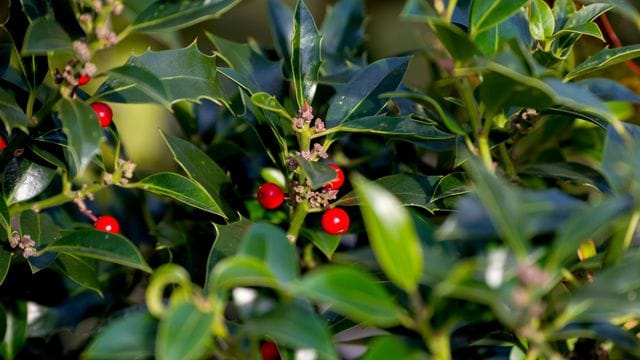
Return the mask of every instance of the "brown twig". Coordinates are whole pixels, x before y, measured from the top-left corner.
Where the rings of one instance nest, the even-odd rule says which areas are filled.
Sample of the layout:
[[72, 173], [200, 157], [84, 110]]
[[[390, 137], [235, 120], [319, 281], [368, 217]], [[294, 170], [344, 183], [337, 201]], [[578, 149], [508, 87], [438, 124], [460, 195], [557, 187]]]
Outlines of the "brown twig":
[[[601, 27], [604, 31], [604, 36], [606, 41], [611, 47], [616, 48], [622, 47], [623, 45], [617, 34], [615, 30], [612, 26], [605, 13], [599, 17], [598, 21]], [[636, 64], [633, 60], [628, 60], [624, 63], [630, 70], [636, 74], [640, 74], [640, 65]]]

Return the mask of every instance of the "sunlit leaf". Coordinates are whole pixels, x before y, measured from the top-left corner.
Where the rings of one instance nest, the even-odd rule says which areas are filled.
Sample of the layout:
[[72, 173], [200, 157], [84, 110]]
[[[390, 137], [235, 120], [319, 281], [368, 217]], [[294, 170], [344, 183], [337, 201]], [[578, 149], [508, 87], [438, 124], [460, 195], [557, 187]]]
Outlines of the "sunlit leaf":
[[369, 325], [386, 326], [394, 325], [399, 323], [403, 314], [402, 310], [385, 289], [374, 277], [363, 271], [353, 268], [341, 266], [326, 266], [306, 274], [302, 279], [300, 285], [295, 288], [297, 292], [321, 304], [327, 305], [355, 320]]
[[240, 2], [240, 0], [191, 0], [185, 1], [159, 0], [152, 3], [136, 17], [131, 25], [131, 30], [142, 32], [151, 31], [167, 31], [180, 29], [208, 19], [217, 18]]
[[71, 158], [71, 161], [75, 168], [76, 174], [81, 173], [89, 164], [93, 158], [98, 152], [99, 148], [99, 144], [102, 134], [100, 123], [95, 112], [86, 102], [78, 99], [63, 99], [58, 103], [59, 109], [59, 116], [63, 125], [63, 130], [67, 138], [67, 148]]
[[330, 360], [338, 359], [329, 331], [326, 326], [325, 322], [309, 309], [296, 304], [282, 305], [262, 316], [250, 318], [243, 324], [242, 328], [249, 333], [261, 337], [265, 335], [286, 346], [296, 349], [312, 349], [317, 352], [318, 358]]
[[141, 270], [147, 272], [152, 272], [136, 246], [123, 236], [115, 234], [89, 229], [71, 232], [50, 244], [39, 252], [55, 252], [87, 257], [118, 264]]
[[530, 1], [528, 0], [478, 0], [472, 2], [470, 17], [471, 17], [471, 34], [477, 34], [500, 23], [516, 12], [524, 5]]
[[64, 51], [71, 52], [71, 48], [72, 42], [69, 36], [58, 22], [51, 17], [40, 17], [32, 22], [27, 29], [21, 53], [24, 55], [39, 54], [45, 54], [57, 51]]
[[165, 172], [161, 172], [147, 177], [137, 182], [131, 183], [125, 186], [132, 188], [137, 188], [159, 195], [166, 196], [189, 205], [217, 215], [224, 216], [224, 214], [220, 207], [204, 188], [200, 184], [193, 180], [175, 173]]
[[215, 56], [207, 56], [200, 52], [194, 43], [184, 48], [155, 51], [147, 51], [143, 55], [130, 57], [124, 65], [112, 70], [115, 76], [109, 77], [100, 87], [96, 93], [95, 97], [115, 102], [140, 103], [156, 102], [170, 109], [170, 105], [176, 102], [185, 100], [196, 102], [203, 98], [226, 104], [226, 96], [217, 76]]
[[149, 358], [153, 356], [157, 329], [157, 321], [148, 313], [143, 311], [139, 311], [134, 313], [129, 313], [116, 319], [111, 320], [94, 338], [83, 353], [83, 358], [90, 360], [123, 360]]
[[360, 207], [369, 239], [379, 264], [389, 279], [398, 286], [408, 292], [415, 291], [422, 272], [423, 263], [420, 242], [408, 211], [396, 197], [382, 187], [361, 177], [355, 176], [351, 182], [360, 200]]
[[157, 359], [162, 360], [200, 359], [206, 352], [212, 341], [211, 330], [214, 320], [214, 316], [212, 312], [204, 312], [191, 302], [184, 301], [171, 305], [166, 315], [159, 323], [155, 347], [155, 354]]
[[387, 92], [391, 92], [397, 89], [401, 82], [408, 65], [409, 58], [405, 57], [401, 58], [388, 58], [377, 61], [369, 65], [357, 73], [350, 82], [340, 89], [330, 102], [326, 117], [326, 123], [328, 128], [335, 127], [346, 120], [375, 115], [383, 108], [387, 101], [386, 99], [381, 99], [380, 95]]
[[303, 0], [299, 0], [295, 9], [293, 20], [293, 36], [291, 40], [292, 51], [291, 62], [293, 81], [298, 108], [302, 108], [304, 101], [311, 103], [315, 95], [321, 61], [320, 54], [321, 49], [320, 45], [322, 37], [319, 33], [312, 15]]
[[28, 200], [33, 198], [43, 192], [48, 186], [55, 176], [55, 170], [35, 163], [26, 158], [13, 158], [7, 165], [4, 170], [4, 182], [3, 187], [8, 205]]
[[636, 44], [612, 49], [604, 49], [588, 58], [565, 76], [565, 80], [568, 80], [594, 72], [625, 61], [633, 59], [640, 56], [640, 45]]

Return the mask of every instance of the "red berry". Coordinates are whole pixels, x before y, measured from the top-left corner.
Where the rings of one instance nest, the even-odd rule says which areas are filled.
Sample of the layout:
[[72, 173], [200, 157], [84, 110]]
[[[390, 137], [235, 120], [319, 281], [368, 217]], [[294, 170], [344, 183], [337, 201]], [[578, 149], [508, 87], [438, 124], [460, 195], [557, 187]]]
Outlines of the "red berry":
[[78, 80], [78, 85], [81, 86], [85, 85], [91, 80], [90, 76], [84, 74], [80, 76]]
[[324, 231], [329, 234], [334, 235], [339, 235], [345, 233], [349, 229], [350, 221], [349, 216], [346, 211], [340, 208], [331, 208], [326, 211], [323, 215], [321, 220], [321, 224]]
[[274, 342], [270, 341], [267, 341], [262, 344], [260, 349], [262, 357], [262, 360], [274, 360], [279, 359], [279, 354], [277, 346]]
[[257, 193], [257, 199], [261, 206], [267, 209], [274, 209], [278, 207], [283, 203], [284, 197], [284, 193], [280, 187], [275, 184], [270, 182], [266, 182], [259, 187]]
[[91, 104], [91, 106], [96, 114], [100, 122], [101, 127], [107, 127], [111, 124], [113, 114], [110, 106], [105, 103], [99, 102], [95, 102]]
[[337, 177], [326, 185], [325, 186], [325, 190], [336, 190], [340, 188], [343, 184], [345, 179], [345, 177], [344, 173], [340, 167], [334, 164], [328, 164], [328, 166], [336, 170], [337, 176]]
[[107, 215], [101, 216], [96, 219], [94, 226], [97, 230], [103, 231], [111, 233], [119, 233], [120, 229], [120, 226], [118, 222], [114, 217]]
[[1, 136], [0, 137], [0, 150], [2, 150], [8, 147], [8, 145], [5, 138]]

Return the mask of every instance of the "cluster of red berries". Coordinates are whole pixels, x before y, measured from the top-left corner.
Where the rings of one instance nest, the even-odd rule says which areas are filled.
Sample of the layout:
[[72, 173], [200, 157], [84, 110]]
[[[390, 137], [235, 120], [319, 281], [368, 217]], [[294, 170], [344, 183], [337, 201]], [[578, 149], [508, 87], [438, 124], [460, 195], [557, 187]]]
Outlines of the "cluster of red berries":
[[[340, 208], [329, 208], [323, 213], [321, 221], [321, 226], [326, 233], [333, 235], [340, 235], [348, 231], [350, 224], [350, 219], [347, 212]], [[270, 210], [275, 209], [282, 205], [285, 195], [282, 189], [277, 185], [270, 182], [266, 182], [259, 187], [257, 193], [257, 199], [261, 206]], [[326, 190], [337, 190], [344, 184], [345, 178], [343, 170], [335, 164], [329, 164], [336, 172], [336, 178], [323, 187]]]
[[[90, 105], [96, 114], [99, 120], [101, 128], [107, 127], [111, 124], [112, 120], [113, 114], [112, 110], [108, 104], [101, 102], [95, 102]], [[87, 84], [92, 79], [88, 75], [84, 74], [79, 77], [78, 82], [78, 86], [82, 86]]]

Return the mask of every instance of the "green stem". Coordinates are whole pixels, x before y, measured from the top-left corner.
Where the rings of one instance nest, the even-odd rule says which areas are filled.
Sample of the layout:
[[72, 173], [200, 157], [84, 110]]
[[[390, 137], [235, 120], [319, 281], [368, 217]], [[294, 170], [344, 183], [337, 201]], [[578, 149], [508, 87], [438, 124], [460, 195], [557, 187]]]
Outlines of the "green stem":
[[424, 343], [430, 350], [434, 359], [441, 360], [447, 360], [451, 359], [450, 344], [450, 340], [448, 334], [444, 332], [433, 331], [430, 325], [430, 320], [431, 316], [428, 309], [425, 306], [420, 293], [416, 290], [410, 294], [410, 302], [414, 315], [415, 320], [413, 326], [414, 330], [418, 331], [422, 338]]
[[493, 171], [493, 163], [489, 143], [489, 132], [491, 128], [491, 124], [488, 120], [483, 128], [481, 110], [474, 97], [472, 89], [468, 79], [464, 78], [455, 83], [456, 87], [462, 98], [468, 113], [473, 130], [476, 137], [479, 155], [484, 165], [491, 171]]
[[621, 258], [625, 251], [630, 246], [631, 242], [639, 221], [640, 221], [640, 210], [635, 210], [632, 214], [627, 226], [625, 233], [623, 238], [614, 237], [607, 251], [605, 259], [605, 264], [612, 264], [616, 262]]
[[310, 151], [310, 147], [311, 139], [312, 138], [310, 129], [305, 126], [305, 127], [300, 134], [299, 143], [301, 151]]
[[27, 121], [29, 121], [30, 122], [33, 115], [33, 110], [36, 98], [36, 90], [34, 89], [29, 92], [28, 100], [26, 108], [26, 115]]
[[296, 241], [302, 226], [305, 218], [308, 212], [309, 206], [308, 202], [306, 200], [299, 203], [295, 208], [291, 217], [289, 228], [287, 233], [287, 237], [293, 244]]
[[102, 189], [106, 186], [102, 184], [94, 184], [84, 189], [70, 192], [63, 192], [52, 197], [37, 201], [32, 202], [18, 203], [9, 207], [9, 212], [11, 216], [21, 213], [28, 210], [32, 210], [37, 212], [49, 208], [59, 206], [72, 201], [76, 198], [78, 194], [84, 195], [82, 194], [94, 193]]
[[514, 179], [517, 175], [517, 173], [514, 166], [512, 161], [505, 144], [501, 143], [498, 148], [503, 165], [508, 178], [510, 179]]
[[448, 6], [445, 15], [445, 20], [448, 22], [450, 22], [454, 12], [457, 2], [457, 0], [451, 0], [448, 2]]

